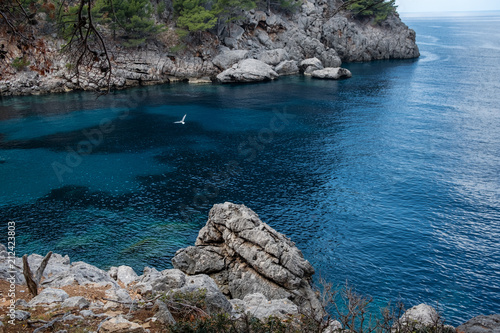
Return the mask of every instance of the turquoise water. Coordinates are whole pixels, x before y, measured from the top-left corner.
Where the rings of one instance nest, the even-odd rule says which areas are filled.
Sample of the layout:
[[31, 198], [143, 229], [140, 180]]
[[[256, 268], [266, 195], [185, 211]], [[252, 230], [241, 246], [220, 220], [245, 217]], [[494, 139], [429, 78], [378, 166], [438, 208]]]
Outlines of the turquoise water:
[[[500, 312], [500, 17], [409, 19], [406, 23], [416, 30], [422, 56], [419, 60], [389, 61], [345, 65], [354, 73], [352, 79], [337, 82], [313, 80], [306, 77], [287, 77], [270, 83], [239, 85], [168, 85], [119, 91], [98, 99], [87, 93], [0, 99], [0, 221], [4, 221], [2, 241], [6, 239], [7, 221], [17, 221], [17, 254], [52, 250], [103, 267], [124, 264], [141, 271], [144, 266], [171, 268], [170, 259], [178, 248], [193, 244], [212, 204], [227, 201], [246, 204], [271, 226], [292, 238], [321, 276], [336, 285], [349, 281], [360, 292], [373, 296], [378, 304], [400, 298], [409, 306], [424, 302], [439, 306], [450, 323], [457, 325], [475, 315]], [[187, 114], [186, 125], [172, 124]]]

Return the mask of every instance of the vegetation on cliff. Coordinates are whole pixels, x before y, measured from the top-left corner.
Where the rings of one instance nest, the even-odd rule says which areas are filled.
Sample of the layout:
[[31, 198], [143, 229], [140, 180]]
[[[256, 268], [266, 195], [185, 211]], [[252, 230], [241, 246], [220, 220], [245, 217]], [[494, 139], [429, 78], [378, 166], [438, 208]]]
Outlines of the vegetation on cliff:
[[[65, 53], [66, 68], [70, 76], [69, 80], [78, 86], [82, 85], [95, 88], [110, 87], [115, 57], [114, 50], [130, 47], [159, 46], [174, 50], [183, 50], [185, 45], [191, 46], [190, 51], [194, 54], [203, 54], [202, 45], [218, 45], [225, 42], [224, 38], [231, 34], [232, 30], [227, 28], [229, 23], [237, 22], [240, 30], [247, 30], [252, 23], [242, 21], [248, 18], [246, 11], [253, 9], [265, 11], [269, 17], [274, 13], [282, 17], [297, 11], [300, 7], [309, 8], [312, 4], [297, 0], [83, 0], [20, 0], [0, 2], [0, 38], [2, 42], [0, 49], [0, 80], [17, 72], [28, 69], [44, 76], [54, 70], [54, 52], [61, 51]], [[329, 7], [322, 14], [326, 20], [330, 18], [331, 8], [334, 13], [370, 21], [375, 25], [395, 11], [394, 0], [353, 0], [345, 1], [335, 0], [323, 5]], [[299, 15], [309, 15], [309, 9], [305, 9]], [[86, 73], [84, 81], [80, 82], [82, 73]], [[66, 41], [62, 44], [58, 43], [61, 39]]]

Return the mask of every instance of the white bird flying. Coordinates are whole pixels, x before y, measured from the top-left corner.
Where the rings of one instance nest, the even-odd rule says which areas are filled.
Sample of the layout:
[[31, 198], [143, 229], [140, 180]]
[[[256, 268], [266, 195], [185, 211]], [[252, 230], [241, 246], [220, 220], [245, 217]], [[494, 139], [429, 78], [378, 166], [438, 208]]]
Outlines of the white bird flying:
[[185, 124], [185, 122], [186, 114], [185, 114], [182, 119], [182, 120], [174, 122], [175, 123]]

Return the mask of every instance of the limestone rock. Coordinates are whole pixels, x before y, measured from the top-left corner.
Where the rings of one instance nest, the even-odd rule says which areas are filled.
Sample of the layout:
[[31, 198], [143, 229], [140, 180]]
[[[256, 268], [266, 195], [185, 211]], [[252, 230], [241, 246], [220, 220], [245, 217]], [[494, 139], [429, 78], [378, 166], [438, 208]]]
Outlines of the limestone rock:
[[246, 58], [249, 52], [245, 50], [226, 50], [217, 55], [212, 61], [214, 65], [218, 67], [223, 70], [229, 68], [233, 65]]
[[483, 315], [475, 317], [471, 319], [465, 323], [457, 327], [457, 332], [462, 333], [500, 333], [500, 314], [496, 314], [487, 316]]
[[127, 290], [119, 288], [117, 289], [110, 289], [106, 291], [106, 295], [108, 299], [113, 300], [118, 302], [109, 301], [104, 305], [104, 309], [115, 308], [113, 307], [123, 306], [130, 307], [133, 305], [133, 301]]
[[118, 267], [112, 266], [108, 271], [108, 275], [115, 280], [117, 280], [117, 275]]
[[322, 332], [323, 333], [338, 333], [342, 332], [342, 325], [339, 321], [330, 319], [327, 326]]
[[192, 276], [187, 276], [185, 285], [179, 289], [174, 289], [173, 292], [188, 293], [204, 289], [206, 292], [206, 297], [205, 299], [207, 307], [207, 313], [212, 314], [220, 312], [230, 313], [232, 311], [232, 307], [226, 297], [222, 294], [214, 280], [207, 275], [203, 274], [200, 274]]
[[29, 319], [31, 317], [31, 313], [26, 311], [19, 310], [15, 310], [14, 312], [14, 316], [16, 320], [21, 321], [23, 321]]
[[285, 49], [279, 48], [281, 49], [276, 49], [262, 52], [258, 57], [258, 61], [259, 60], [269, 65], [277, 65], [282, 62], [286, 60], [288, 60], [289, 56]]
[[83, 316], [80, 316], [69, 313], [69, 314], [64, 315], [62, 319], [63, 322], [66, 321], [85, 320]]
[[88, 308], [90, 306], [90, 302], [88, 300], [81, 296], [75, 296], [73, 297], [67, 298], [61, 305], [61, 307], [77, 307], [80, 309]]
[[279, 75], [268, 65], [261, 61], [254, 59], [246, 59], [239, 62], [239, 63], [217, 75], [217, 80], [222, 83], [241, 82], [251, 82], [271, 80], [276, 79]]
[[[138, 278], [137, 283], [133, 288], [143, 295], [150, 293], [178, 293], [189, 293], [198, 291], [203, 289], [206, 290], [206, 299], [207, 309], [209, 313], [224, 312], [231, 312], [231, 306], [227, 299], [221, 291], [213, 279], [204, 274], [199, 274], [191, 276], [187, 276], [184, 272], [178, 269], [169, 269], [159, 272], [153, 268], [145, 268], [143, 275]], [[206, 260], [211, 260], [207, 256]]]
[[[222, 71], [227, 70], [242, 60], [251, 57], [258, 57], [265, 62], [276, 66], [286, 60], [300, 62], [305, 59], [318, 58], [325, 67], [340, 67], [342, 62], [365, 61], [384, 59], [414, 58], [419, 56], [415, 32], [407, 27], [396, 14], [377, 24], [352, 18], [344, 13], [332, 16], [330, 12], [336, 3], [328, 4], [322, 0], [303, 1], [297, 13], [287, 15], [266, 13], [262, 11], [243, 11], [237, 21], [219, 26], [217, 30], [218, 39], [223, 41], [227, 46], [218, 46], [214, 36], [206, 35], [203, 44], [196, 50], [186, 50], [176, 53], [160, 43], [149, 43], [142, 47], [126, 51], [119, 46], [111, 44], [108, 51], [114, 55], [111, 88], [116, 89], [132, 86], [147, 85], [181, 81], [193, 78], [213, 78]], [[90, 79], [96, 72], [89, 73], [83, 72], [81, 80], [72, 79], [65, 66], [70, 61], [65, 54], [58, 52], [61, 42], [55, 36], [53, 41], [47, 40], [48, 51], [45, 55], [53, 64], [51, 72], [43, 75], [31, 70], [3, 73], [0, 83], [0, 95], [21, 95], [54, 92], [65, 92], [78, 89], [86, 90], [97, 87]], [[282, 50], [279, 60], [271, 54], [276, 50]], [[319, 68], [301, 69], [306, 75]], [[2, 276], [2, 266], [0, 261], [0, 276]], [[45, 26], [45, 22], [40, 22], [39, 26]]]
[[75, 262], [70, 266], [68, 270], [54, 275], [48, 278], [41, 283], [42, 286], [55, 287], [61, 287], [74, 284], [83, 285], [91, 283], [95, 283], [103, 285], [110, 285], [114, 288], [119, 288], [118, 284], [108, 275], [108, 273], [92, 265], [82, 262]]
[[27, 303], [24, 299], [17, 299], [15, 303], [16, 307], [29, 307], [28, 301]]
[[424, 304], [420, 304], [407, 310], [402, 316], [399, 321], [402, 323], [408, 323], [415, 322], [420, 324], [423, 326], [429, 326], [437, 322], [439, 316], [436, 310], [432, 307], [428, 305]]
[[117, 268], [116, 277], [117, 275], [117, 280], [121, 282], [126, 286], [130, 283], [136, 280], [138, 276], [132, 268], [128, 266], [120, 266]]
[[275, 67], [275, 71], [281, 76], [298, 74], [299, 73], [299, 69], [297, 65], [297, 62], [293, 60], [287, 60], [280, 63]]
[[316, 70], [312, 72], [311, 71], [311, 76], [315, 78], [326, 79], [330, 79], [337, 80], [352, 77], [352, 73], [348, 70], [344, 68], [336, 67], [338, 68], [325, 68], [320, 70]]
[[327, 45], [332, 45], [342, 60], [347, 62], [360, 61], [368, 61], [377, 59], [414, 58], [419, 56], [419, 52], [418, 47], [415, 42], [415, 32], [407, 27], [397, 15], [392, 15], [382, 24], [362, 27], [354, 21], [342, 16], [334, 16], [322, 24], [322, 34]]
[[99, 332], [108, 333], [140, 333], [145, 332], [145, 329], [140, 325], [136, 323], [131, 322], [126, 319], [121, 315], [112, 318], [101, 325]]
[[186, 279], [186, 275], [181, 270], [177, 269], [168, 269], [158, 273], [157, 269], [145, 267], [144, 274], [138, 277], [136, 285], [133, 288], [143, 295], [154, 292], [157, 293], [162, 292], [166, 292], [172, 289], [176, 289], [180, 288], [185, 285]]
[[298, 307], [294, 303], [287, 299], [276, 299], [269, 301], [265, 296], [260, 293], [246, 295], [243, 299], [244, 300], [234, 299], [230, 301], [237, 313], [247, 313], [261, 320], [268, 318], [271, 316], [282, 318], [299, 314], [298, 313]]
[[424, 304], [420, 304], [405, 311], [405, 313], [394, 323], [393, 327], [405, 330], [417, 331], [431, 329], [435, 327], [443, 327], [445, 331], [449, 331], [451, 333], [455, 331], [453, 327], [446, 325], [444, 325], [437, 311], [431, 306]]
[[320, 60], [319, 59], [314, 57], [315, 58], [309, 58], [304, 60], [300, 62], [299, 66], [300, 70], [306, 74], [308, 74], [312, 72], [313, 71], [323, 69], [324, 67]]
[[[7, 253], [4, 245], [0, 244], [0, 279], [6, 280], [12, 277], [14, 277], [16, 284], [26, 284], [23, 274], [23, 268], [22, 259], [17, 257], [13, 258], [14, 262], [13, 269], [11, 269], [10, 264], [11, 262], [7, 260]], [[70, 260], [67, 255], [63, 257], [59, 254], [53, 253], [48, 262], [44, 272], [43, 277], [47, 279], [50, 276], [67, 272], [70, 266]], [[37, 254], [28, 255], [28, 262], [32, 271], [36, 272], [44, 257]]]
[[214, 205], [209, 214], [209, 218], [205, 226], [200, 230], [194, 247], [178, 250], [172, 261], [173, 265], [188, 274], [198, 274], [203, 271], [210, 275], [225, 294], [233, 298], [243, 299], [246, 295], [260, 293], [269, 299], [290, 299], [299, 306], [321, 314], [321, 306], [311, 287], [310, 282], [314, 269], [297, 248], [293, 242], [261, 221], [255, 212], [243, 205], [238, 205], [227, 203]]
[[164, 302], [160, 300], [156, 300], [155, 305], [158, 309], [154, 317], [155, 319], [164, 324], [171, 325], [169, 324], [174, 325], [176, 322], [169, 310], [167, 306]]
[[44, 304], [61, 303], [70, 297], [68, 295], [65, 291], [60, 289], [47, 288], [43, 290], [37, 295], [37, 296], [30, 300], [31, 301], [27, 304], [31, 307], [35, 306], [39, 304]]

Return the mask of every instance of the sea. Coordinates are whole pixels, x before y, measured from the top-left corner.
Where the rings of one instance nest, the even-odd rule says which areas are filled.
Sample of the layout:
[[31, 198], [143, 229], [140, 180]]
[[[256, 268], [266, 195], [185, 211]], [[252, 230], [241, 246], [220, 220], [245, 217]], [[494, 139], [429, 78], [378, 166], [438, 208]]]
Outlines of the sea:
[[[172, 268], [171, 259], [177, 250], [193, 244], [213, 204], [227, 201], [248, 206], [273, 228], [291, 238], [316, 270], [315, 276], [339, 287], [347, 283], [361, 294], [370, 296], [377, 307], [400, 301], [408, 307], [424, 302], [438, 308], [448, 324], [458, 325], [477, 315], [500, 313], [500, 12], [449, 17], [405, 18], [407, 25], [416, 31], [421, 58], [410, 60], [393, 60], [343, 64], [354, 74], [350, 80], [327, 81], [301, 76], [283, 77], [269, 83], [214, 85], [173, 84], [116, 91], [98, 98], [91, 92], [0, 98], [0, 242], [7, 243], [9, 221], [15, 228], [15, 255], [54, 252], [70, 256], [72, 261], [85, 261], [104, 269], [119, 265], [130, 265], [140, 274], [145, 266], [161, 269]], [[185, 124], [174, 123], [186, 115]]]

